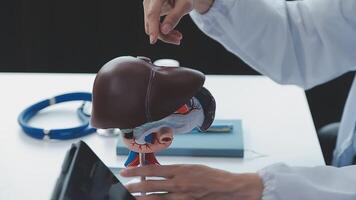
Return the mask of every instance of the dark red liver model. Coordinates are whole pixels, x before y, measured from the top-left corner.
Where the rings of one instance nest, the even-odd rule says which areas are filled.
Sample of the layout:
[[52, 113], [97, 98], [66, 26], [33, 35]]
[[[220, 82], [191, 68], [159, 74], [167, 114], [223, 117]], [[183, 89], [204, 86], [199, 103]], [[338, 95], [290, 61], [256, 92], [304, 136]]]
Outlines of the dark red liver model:
[[105, 64], [98, 73], [95, 80], [93, 90], [93, 106], [91, 123], [94, 127], [101, 128], [118, 128], [123, 129], [134, 128], [147, 122], [159, 120], [171, 114], [186, 103], [196, 94], [201, 90], [205, 80], [205, 75], [198, 71], [181, 67], [158, 67], [149, 62], [147, 58], [143, 59], [132, 57], [118, 57]]
[[[91, 123], [94, 127], [105, 129], [110, 128], [133, 129], [146, 123], [159, 120], [168, 116], [181, 109], [194, 97], [198, 99], [203, 108], [204, 114], [204, 121], [200, 128], [202, 130], [206, 130], [211, 124], [214, 119], [215, 109], [215, 103], [214, 99], [208, 90], [203, 87], [205, 76], [200, 72], [195, 70], [182, 67], [161, 67], [153, 65], [148, 57], [132, 57], [126, 56], [116, 58], [108, 62], [101, 68], [96, 77], [93, 88], [93, 103]], [[173, 137], [172, 131], [168, 127], [160, 132], [152, 133], [151, 141], [144, 145], [136, 144], [132, 133], [126, 133], [123, 138], [124, 141], [132, 151], [129, 156], [129, 165], [138, 165], [137, 153], [146, 153], [150, 163], [158, 163], [152, 153], [166, 148], [172, 143]]]

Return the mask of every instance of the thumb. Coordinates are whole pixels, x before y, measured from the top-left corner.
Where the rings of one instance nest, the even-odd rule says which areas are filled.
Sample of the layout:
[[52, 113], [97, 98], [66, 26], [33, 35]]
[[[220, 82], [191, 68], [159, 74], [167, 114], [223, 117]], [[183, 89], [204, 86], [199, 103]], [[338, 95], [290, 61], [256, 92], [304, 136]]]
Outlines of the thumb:
[[165, 18], [162, 23], [161, 26], [161, 32], [166, 35], [176, 27], [182, 17], [188, 13], [193, 9], [193, 7], [192, 3], [189, 2], [191, 1], [184, 1], [180, 0], [182, 1], [176, 1], [174, 7]]

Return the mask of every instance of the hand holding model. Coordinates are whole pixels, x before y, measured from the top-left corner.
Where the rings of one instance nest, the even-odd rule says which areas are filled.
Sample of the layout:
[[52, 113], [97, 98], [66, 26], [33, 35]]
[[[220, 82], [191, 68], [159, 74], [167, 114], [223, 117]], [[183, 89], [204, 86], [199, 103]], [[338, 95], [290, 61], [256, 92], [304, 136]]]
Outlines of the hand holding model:
[[[214, 0], [144, 0], [144, 3], [145, 31], [148, 36], [149, 34], [150, 42], [151, 44], [155, 44], [158, 38], [159, 39], [167, 43], [179, 45], [183, 37], [182, 33], [175, 29], [180, 20], [183, 16], [187, 14], [194, 9], [200, 13], [204, 13], [208, 11], [212, 4], [213, 4]], [[165, 16], [163, 22], [160, 22], [160, 16]]]

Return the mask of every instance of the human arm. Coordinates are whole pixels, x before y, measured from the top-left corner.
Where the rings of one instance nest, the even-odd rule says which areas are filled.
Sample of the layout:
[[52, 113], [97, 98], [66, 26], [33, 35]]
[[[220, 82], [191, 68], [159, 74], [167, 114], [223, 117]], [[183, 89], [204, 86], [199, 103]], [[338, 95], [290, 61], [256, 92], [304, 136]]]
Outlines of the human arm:
[[138, 199], [202, 199], [206, 200], [215, 199], [268, 200], [297, 200], [301, 199], [306, 200], [314, 200], [318, 199], [329, 200], [352, 200], [356, 199], [356, 166], [352, 166], [340, 168], [326, 166], [312, 167], [292, 167], [282, 164], [276, 164], [265, 168], [257, 173], [236, 174], [199, 165], [144, 166], [144, 167], [126, 169], [120, 174], [127, 177], [134, 176], [154, 176], [167, 178], [164, 180], [154, 180], [131, 184], [126, 187], [132, 192], [169, 192], [164, 194], [159, 194], [143, 197], [138, 197]]
[[356, 0], [309, 0], [297, 1], [273, 0], [216, 0], [208, 12], [203, 15], [195, 11], [191, 11], [191, 16], [200, 29], [205, 33], [222, 44], [230, 51], [238, 56], [251, 66], [261, 73], [280, 83], [287, 84], [296, 84], [307, 89], [332, 79], [346, 72], [356, 69]]
[[163, 180], [148, 180], [141, 182], [128, 185], [127, 187], [129, 191], [134, 193], [139, 192], [169, 192], [167, 193], [160, 193], [136, 198], [139, 200], [147, 200], [176, 199], [185, 199], [189, 200], [191, 199], [214, 200], [218, 199], [225, 200], [235, 199], [248, 200], [260, 200], [262, 195], [263, 187], [261, 179], [256, 173], [242, 174], [236, 174], [200, 165], [170, 165], [164, 166], [151, 165], [143, 167], [124, 169], [121, 173], [121, 175], [126, 177], [137, 176], [144, 176], [148, 177], [153, 176], [166, 178]]
[[140, 199], [191, 199], [205, 199], [203, 200], [216, 199], [267, 200], [301, 200], [313, 200], [317, 199], [330, 200], [352, 200], [356, 199], [356, 166], [352, 166], [340, 168], [327, 166], [309, 167], [292, 167], [282, 164], [277, 164], [264, 168], [257, 173], [237, 174], [198, 165], [145, 166], [138, 168], [130, 168], [123, 171], [120, 175], [127, 176], [153, 176], [167, 178], [164, 180], [154, 180], [131, 184], [126, 187], [132, 192], [159, 192], [164, 191], [170, 193], [141, 197], [137, 198]]

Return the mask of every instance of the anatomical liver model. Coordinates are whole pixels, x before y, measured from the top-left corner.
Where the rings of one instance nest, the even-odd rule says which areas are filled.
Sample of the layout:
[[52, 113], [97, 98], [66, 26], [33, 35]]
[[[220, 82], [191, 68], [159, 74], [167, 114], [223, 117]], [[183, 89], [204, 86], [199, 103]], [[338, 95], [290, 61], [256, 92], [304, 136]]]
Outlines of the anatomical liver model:
[[182, 67], [162, 67], [153, 65], [148, 57], [132, 57], [126, 56], [116, 58], [108, 62], [101, 68], [96, 77], [93, 88], [93, 103], [91, 123], [94, 127], [103, 129], [112, 128], [119, 128], [122, 133], [122, 138], [124, 142], [130, 150], [125, 166], [134, 166], [150, 164], [159, 164], [155, 157], [154, 153], [168, 148], [172, 142], [175, 134], [187, 133], [196, 128], [204, 131], [208, 129], [214, 120], [215, 110], [215, 101], [213, 97], [207, 89], [203, 87], [205, 76], [200, 72], [195, 70]]

